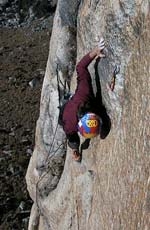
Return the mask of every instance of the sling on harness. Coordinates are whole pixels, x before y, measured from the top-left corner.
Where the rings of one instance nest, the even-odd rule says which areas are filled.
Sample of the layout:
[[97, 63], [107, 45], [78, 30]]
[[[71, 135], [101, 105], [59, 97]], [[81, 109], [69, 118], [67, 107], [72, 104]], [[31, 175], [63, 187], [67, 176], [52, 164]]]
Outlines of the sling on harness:
[[62, 126], [63, 126], [63, 112], [66, 104], [69, 100], [71, 96], [71, 93], [69, 92], [65, 94], [61, 99], [58, 107], [59, 109], [58, 124]]
[[[66, 104], [72, 95], [70, 92], [70, 87], [69, 83], [65, 80], [64, 79], [64, 84], [61, 80], [59, 74], [58, 67], [58, 63], [57, 66], [56, 70], [57, 76], [57, 83], [58, 93], [59, 99], [59, 103], [58, 110], [59, 108], [58, 123], [59, 125], [63, 126], [63, 112]], [[61, 85], [62, 87], [59, 86]]]

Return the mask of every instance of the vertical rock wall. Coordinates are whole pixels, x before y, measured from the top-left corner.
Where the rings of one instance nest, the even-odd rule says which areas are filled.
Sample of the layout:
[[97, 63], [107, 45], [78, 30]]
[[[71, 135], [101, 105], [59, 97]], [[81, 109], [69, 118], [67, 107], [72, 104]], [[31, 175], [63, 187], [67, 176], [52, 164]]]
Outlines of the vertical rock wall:
[[[35, 203], [31, 215], [29, 229], [34, 229], [35, 221], [40, 230], [50, 229], [55, 230], [65, 230], [69, 229], [76, 230], [91, 229], [95, 230], [104, 229], [128, 229], [132, 230], [139, 229], [150, 229], [150, 185], [149, 168], [150, 162], [149, 147], [149, 117], [150, 107], [149, 102], [150, 98], [149, 61], [149, 42], [150, 38], [149, 27], [149, 2], [137, 0], [132, 1], [128, 0], [105, 1], [88, 0], [80, 1], [80, 5], [78, 5], [79, 1], [63, 1], [59, 0], [54, 22], [53, 32], [50, 44], [50, 53], [48, 61], [46, 74], [43, 86], [41, 101], [40, 117], [37, 124], [36, 143], [35, 150], [30, 162], [27, 174], [27, 183], [30, 194]], [[72, 75], [76, 56], [76, 16], [77, 18], [77, 61], [97, 43], [98, 36], [103, 36], [107, 42], [106, 58], [102, 60], [98, 63], [98, 74], [100, 78], [103, 102], [106, 107], [112, 122], [111, 132], [106, 139], [102, 140], [98, 137], [92, 140], [88, 150], [83, 151], [83, 158], [81, 164], [72, 161], [70, 151], [68, 148], [64, 168], [62, 172], [66, 147], [65, 145], [53, 156], [49, 167], [55, 170], [49, 170], [47, 176], [39, 186], [38, 205], [40, 212], [40, 219], [39, 224], [37, 220], [38, 213], [37, 208], [37, 197], [35, 191], [35, 183], [38, 179], [37, 172], [42, 176], [45, 171], [45, 162], [50, 154], [48, 151], [50, 144], [57, 122], [57, 103], [58, 99], [56, 75], [56, 62], [60, 67], [60, 75], [64, 78]], [[120, 71], [117, 75], [115, 88], [113, 92], [107, 87], [111, 79], [115, 65], [120, 65]], [[62, 130], [59, 126], [54, 147], [57, 148], [60, 142], [64, 141], [64, 135]], [[93, 86], [95, 89], [95, 81], [94, 66], [90, 65], [90, 70], [93, 82]], [[75, 88], [75, 79], [72, 79], [72, 87]], [[37, 171], [34, 175], [33, 173], [35, 166]], [[44, 191], [44, 187], [49, 188]]]

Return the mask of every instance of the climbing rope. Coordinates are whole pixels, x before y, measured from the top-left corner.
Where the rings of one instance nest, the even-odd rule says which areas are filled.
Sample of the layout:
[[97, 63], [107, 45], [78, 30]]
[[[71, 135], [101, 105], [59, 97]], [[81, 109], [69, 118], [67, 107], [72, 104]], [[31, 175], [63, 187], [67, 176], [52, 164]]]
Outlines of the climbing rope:
[[[45, 161], [46, 162], [43, 168], [45, 168], [45, 170], [48, 166], [50, 162], [50, 160], [55, 154], [59, 149], [60, 147], [63, 143], [61, 143], [55, 151], [52, 151], [52, 148], [54, 144], [55, 138], [57, 131], [58, 127], [58, 123], [57, 123], [54, 134], [51, 145], [50, 146], [47, 157]], [[40, 214], [39, 202], [38, 204], [38, 198], [39, 186], [40, 182], [44, 179], [51, 169], [50, 167], [50, 169], [40, 176], [40, 177], [36, 184], [36, 201], [37, 207], [39, 211]], [[49, 154], [52, 153], [51, 155]]]
[[109, 86], [112, 92], [114, 90], [116, 82], [116, 76], [119, 72], [120, 71], [120, 67], [117, 65], [115, 65], [113, 73], [110, 84], [109, 85]]
[[[55, 138], [57, 133], [58, 128], [58, 124], [60, 124], [57, 122], [55, 130], [52, 141], [50, 145], [50, 146], [47, 157], [45, 161], [45, 164], [43, 168], [47, 169], [49, 165], [51, 159], [61, 147], [64, 143], [59, 144], [56, 150], [53, 149], [54, 147]], [[60, 103], [62, 95], [61, 97], [61, 90], [62, 90], [60, 86], [61, 85], [63, 89], [63, 96], [64, 98], [66, 94], [70, 93], [70, 89], [69, 85], [65, 79], [65, 81], [64, 83], [62, 82], [59, 75], [59, 71], [58, 64], [57, 65], [56, 71], [57, 77], [57, 85], [59, 100], [59, 108], [61, 105], [61, 103]], [[47, 176], [51, 169], [51, 167], [43, 174], [42, 174], [36, 184], [36, 204], [40, 215], [41, 213], [41, 211], [39, 207], [38, 195], [39, 189], [39, 185], [42, 180]], [[67, 90], [67, 85], [68, 87], [68, 93]]]

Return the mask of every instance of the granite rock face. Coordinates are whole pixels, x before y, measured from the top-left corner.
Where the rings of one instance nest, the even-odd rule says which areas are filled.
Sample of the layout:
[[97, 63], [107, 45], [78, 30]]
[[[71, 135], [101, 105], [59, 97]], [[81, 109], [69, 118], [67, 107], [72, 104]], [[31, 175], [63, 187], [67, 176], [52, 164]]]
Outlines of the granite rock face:
[[[150, 183], [149, 168], [150, 162], [149, 147], [149, 121], [150, 101], [149, 58], [150, 23], [149, 16], [149, 1], [131, 0], [122, 1], [118, 0], [111, 2], [91, 0], [79, 1], [59, 0], [57, 6], [54, 22], [46, 71], [41, 97], [40, 114], [37, 124], [35, 149], [29, 165], [26, 177], [29, 192], [34, 202], [30, 218], [29, 229], [37, 229], [42, 230], [91, 229], [95, 230], [104, 229], [150, 229]], [[81, 164], [72, 161], [70, 151], [67, 147], [64, 133], [61, 127], [57, 126], [58, 110], [57, 71], [63, 83], [67, 80], [73, 91], [76, 87], [75, 68], [75, 63], [85, 54], [96, 45], [98, 40], [102, 35], [107, 43], [106, 58], [97, 63], [96, 70], [92, 63], [90, 69], [93, 85], [96, 92], [95, 72], [99, 77], [103, 102], [111, 119], [111, 130], [106, 139], [102, 140], [98, 137], [91, 140], [89, 148], [83, 151], [83, 158]], [[112, 92], [108, 86], [112, 78], [114, 69], [116, 65], [121, 69], [116, 76], [115, 88]]]

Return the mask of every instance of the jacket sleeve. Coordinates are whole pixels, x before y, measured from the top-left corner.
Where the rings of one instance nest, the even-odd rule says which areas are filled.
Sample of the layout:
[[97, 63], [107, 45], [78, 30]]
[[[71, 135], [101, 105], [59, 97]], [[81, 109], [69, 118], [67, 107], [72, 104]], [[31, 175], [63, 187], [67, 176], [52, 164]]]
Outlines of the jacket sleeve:
[[78, 76], [78, 80], [81, 80], [86, 74], [86, 77], [90, 77], [90, 75], [87, 66], [88, 68], [88, 66], [92, 61], [94, 58], [91, 58], [89, 54], [89, 53], [85, 55], [78, 63], [76, 67], [76, 69]]
[[77, 75], [77, 88], [75, 92], [74, 99], [76, 102], [76, 99], [81, 102], [88, 100], [89, 95], [93, 94], [93, 92], [91, 78], [90, 74], [88, 70], [88, 66], [92, 61], [95, 58], [90, 58], [89, 53], [83, 57], [77, 65], [76, 67]]

